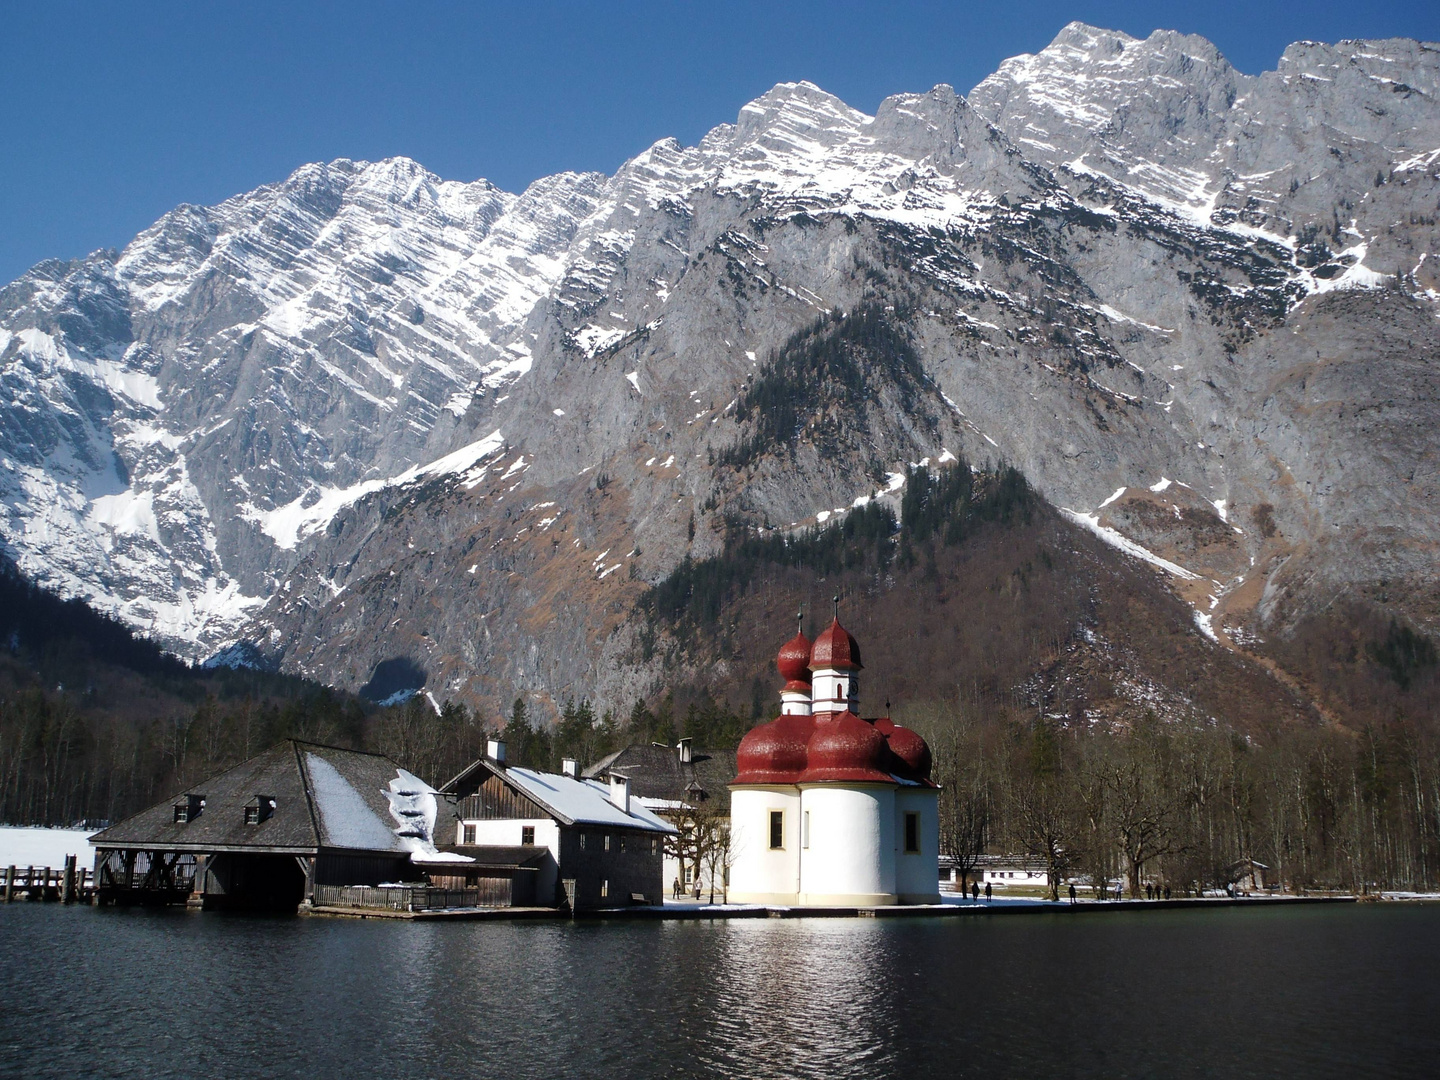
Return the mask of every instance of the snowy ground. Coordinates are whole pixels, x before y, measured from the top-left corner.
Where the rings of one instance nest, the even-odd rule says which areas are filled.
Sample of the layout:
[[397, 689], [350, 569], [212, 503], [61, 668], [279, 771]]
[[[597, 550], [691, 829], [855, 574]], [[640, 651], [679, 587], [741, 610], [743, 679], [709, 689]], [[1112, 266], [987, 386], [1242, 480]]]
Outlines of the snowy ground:
[[83, 868], [93, 864], [93, 850], [88, 843], [88, 837], [95, 834], [92, 830], [0, 826], [0, 867], [9, 865], [63, 868], [66, 855], [75, 853], [78, 857], [78, 865]]
[[[983, 899], [976, 901], [954, 894], [945, 894], [941, 893], [941, 905], [926, 905], [949, 907], [987, 907], [1006, 907], [1048, 905], [1049, 901], [1034, 897], [996, 896], [989, 902]], [[662, 905], [666, 908], [686, 908], [725, 911], [755, 910], [761, 908], [783, 909], [785, 905], [722, 904], [718, 902], [712, 905], [703, 900], [698, 902], [688, 897], [677, 900], [667, 897]]]
[[995, 894], [993, 899], [987, 901], [983, 897], [977, 901], [954, 893], [941, 893], [941, 905], [950, 906], [1031, 906], [1051, 903], [1048, 899], [1035, 896], [1023, 896]]

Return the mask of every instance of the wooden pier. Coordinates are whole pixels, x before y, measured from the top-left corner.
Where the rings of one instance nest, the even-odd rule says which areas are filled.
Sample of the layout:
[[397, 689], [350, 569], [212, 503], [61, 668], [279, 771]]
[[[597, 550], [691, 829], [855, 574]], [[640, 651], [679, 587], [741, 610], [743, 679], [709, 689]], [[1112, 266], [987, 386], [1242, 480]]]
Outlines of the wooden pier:
[[77, 856], [67, 856], [63, 868], [26, 866], [22, 867], [12, 865], [4, 868], [0, 885], [5, 903], [23, 899], [67, 903], [93, 903], [96, 893], [94, 874], [90, 868], [79, 868]]

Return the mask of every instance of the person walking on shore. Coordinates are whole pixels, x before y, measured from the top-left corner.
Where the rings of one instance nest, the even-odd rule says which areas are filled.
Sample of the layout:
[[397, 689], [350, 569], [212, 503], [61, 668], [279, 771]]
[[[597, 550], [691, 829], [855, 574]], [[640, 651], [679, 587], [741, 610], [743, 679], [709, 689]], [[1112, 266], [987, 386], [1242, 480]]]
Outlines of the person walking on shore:
[[678, 875], [673, 879], [672, 892], [672, 899], [677, 901], [680, 897], [681, 885]]
[[1077, 895], [1075, 885], [1070, 882], [1068, 889], [1069, 900], [1072, 905], [1077, 902]]
[[992, 890], [991, 883], [987, 882], [985, 886], [985, 898], [988, 904], [992, 898]]

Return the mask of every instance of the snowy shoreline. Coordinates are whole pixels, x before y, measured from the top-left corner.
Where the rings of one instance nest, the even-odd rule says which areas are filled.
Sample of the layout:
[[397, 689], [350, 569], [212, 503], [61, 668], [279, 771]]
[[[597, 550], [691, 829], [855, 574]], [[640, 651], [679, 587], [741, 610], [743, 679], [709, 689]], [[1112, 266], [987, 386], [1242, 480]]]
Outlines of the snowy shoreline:
[[76, 854], [79, 867], [91, 866], [94, 853], [87, 840], [99, 830], [29, 826], [0, 826], [0, 867], [10, 866], [63, 867], [67, 855]]

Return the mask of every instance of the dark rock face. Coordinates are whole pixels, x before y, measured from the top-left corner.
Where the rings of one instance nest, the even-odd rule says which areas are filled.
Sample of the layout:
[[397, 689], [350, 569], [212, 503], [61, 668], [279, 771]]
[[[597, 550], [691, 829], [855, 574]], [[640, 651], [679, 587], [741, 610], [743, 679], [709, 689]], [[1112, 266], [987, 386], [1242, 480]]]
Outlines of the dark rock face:
[[[39, 266], [0, 293], [0, 420], [5, 546], [30, 575], [114, 611], [194, 656], [244, 637], [285, 668], [360, 687], [383, 661], [405, 656], [437, 698], [504, 701], [519, 691], [622, 702], [668, 674], [637, 656], [632, 608], [644, 589], [681, 562], [720, 551], [727, 530], [831, 521], [867, 499], [895, 500], [909, 462], [1006, 460], [1076, 524], [1157, 565], [1221, 645], [1385, 580], [1392, 604], [1424, 623], [1435, 588], [1436, 251], [1440, 169], [1440, 51], [1410, 40], [1291, 46], [1276, 72], [1244, 77], [1205, 40], [1160, 32], [1143, 41], [1073, 23], [1041, 54], [1011, 60], [964, 99], [947, 87], [888, 98], [871, 118], [807, 83], [779, 85], [693, 148], [662, 140], [609, 177], [569, 174], [538, 181], [522, 195], [438, 180], [410, 161], [318, 165], [214, 208], [180, 207], [119, 252]], [[762, 383], [794, 428], [783, 433], [747, 405]], [[783, 368], [810, 344], [836, 359]]]

